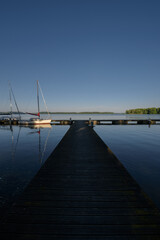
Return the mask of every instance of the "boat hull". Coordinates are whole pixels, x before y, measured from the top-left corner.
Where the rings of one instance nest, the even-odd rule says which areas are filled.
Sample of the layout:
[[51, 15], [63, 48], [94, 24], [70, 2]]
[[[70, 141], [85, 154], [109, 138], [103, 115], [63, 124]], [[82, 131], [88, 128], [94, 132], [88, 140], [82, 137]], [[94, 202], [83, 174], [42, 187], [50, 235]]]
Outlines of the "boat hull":
[[19, 124], [22, 125], [39, 125], [50, 124], [51, 123], [51, 119], [33, 119], [31, 120], [23, 120], [19, 121]]

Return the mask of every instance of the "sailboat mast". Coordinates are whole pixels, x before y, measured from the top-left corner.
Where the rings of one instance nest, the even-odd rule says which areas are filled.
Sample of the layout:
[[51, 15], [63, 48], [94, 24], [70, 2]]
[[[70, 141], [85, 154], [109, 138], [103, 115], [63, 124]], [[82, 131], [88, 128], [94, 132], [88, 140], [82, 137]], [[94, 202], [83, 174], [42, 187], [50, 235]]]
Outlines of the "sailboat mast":
[[[19, 115], [19, 119], [21, 119], [21, 117], [19, 109], [14, 95], [10, 82], [9, 81], [10, 91], [11, 95], [12, 94], [15, 104], [16, 107]], [[11, 99], [11, 98], [10, 97], [10, 99]]]
[[46, 102], [44, 98], [44, 96], [42, 90], [40, 86], [40, 85], [39, 83], [39, 88], [44, 102], [45, 106], [49, 116], [50, 116], [46, 103]]
[[37, 97], [38, 111], [38, 115], [40, 119], [40, 112], [39, 99], [39, 88], [38, 79], [37, 81]]
[[12, 104], [11, 91], [11, 87], [9, 82], [9, 90], [10, 104], [10, 116], [11, 114], [10, 121], [12, 118]]

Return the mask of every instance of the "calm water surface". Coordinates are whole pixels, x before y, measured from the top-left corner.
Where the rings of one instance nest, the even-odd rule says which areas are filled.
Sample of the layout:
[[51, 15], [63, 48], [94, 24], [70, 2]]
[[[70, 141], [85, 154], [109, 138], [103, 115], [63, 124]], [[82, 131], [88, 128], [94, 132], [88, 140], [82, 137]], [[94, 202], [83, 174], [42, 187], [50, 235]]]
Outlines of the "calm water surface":
[[66, 132], [69, 128], [69, 126], [55, 126], [43, 128], [33, 128], [25, 127], [13, 126], [11, 130], [9, 126], [0, 126], [0, 182], [0, 212], [19, 195], [41, 167], [45, 161], [60, 141]]
[[[69, 120], [71, 118], [73, 120], [89, 120], [89, 118], [96, 120], [100, 120], [117, 119], [150, 119], [160, 119], [160, 115], [156, 114], [151, 115], [145, 114], [141, 115], [135, 114], [137, 115], [131, 114], [97, 114], [51, 114], [51, 118], [57, 120]], [[22, 119], [27, 119], [31, 117], [31, 115], [23, 114], [22, 115]], [[44, 114], [42, 117], [46, 118], [49, 116]]]
[[109, 126], [107, 125], [105, 126], [96, 126], [94, 129], [97, 133], [116, 156], [122, 163], [139, 184], [145, 192], [149, 195], [160, 209], [160, 147], [160, 125], [151, 125], [150, 128], [146, 125], [130, 125], [132, 126], [124, 125], [113, 125]]
[[[0, 212], [20, 194], [31, 180], [57, 145], [69, 128], [68, 126], [53, 126], [50, 128], [38, 128], [33, 129], [26, 127], [13, 126], [13, 129], [7, 126], [0, 126], [0, 188]], [[159, 189], [160, 183], [160, 125], [151, 125], [150, 128], [146, 125], [107, 125], [105, 126], [95, 126], [95, 130], [103, 140], [110, 148], [140, 185], [143, 189], [153, 200], [160, 209], [160, 193]], [[148, 118], [160, 119], [159, 115], [140, 115], [110, 114], [55, 114], [50, 117], [57, 120], [66, 119], [78, 120], [99, 119], [131, 119], [135, 118], [142, 119], [150, 119]], [[25, 114], [22, 118], [26, 118]]]

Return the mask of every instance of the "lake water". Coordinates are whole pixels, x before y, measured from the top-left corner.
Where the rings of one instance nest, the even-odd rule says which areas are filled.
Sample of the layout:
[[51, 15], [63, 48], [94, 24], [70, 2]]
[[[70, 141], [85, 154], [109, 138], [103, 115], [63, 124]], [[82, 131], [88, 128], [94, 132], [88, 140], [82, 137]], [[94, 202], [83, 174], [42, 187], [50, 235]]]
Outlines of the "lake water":
[[[125, 115], [127, 114], [51, 114], [50, 117], [54, 120], [69, 120], [71, 118], [73, 120], [89, 120], [89, 118], [96, 120], [100, 120], [117, 119], [158, 119], [156, 118], [160, 119], [160, 115], [156, 114], [149, 114], [151, 115], [145, 114], [141, 115], [129, 114]], [[23, 114], [21, 115], [22, 119], [28, 119], [32, 116], [27, 114]], [[48, 115], [43, 114], [42, 117], [44, 118], [48, 118]]]
[[11, 130], [9, 126], [0, 126], [0, 163], [0, 213], [4, 211], [7, 206], [19, 195], [35, 175], [52, 152], [60, 141], [69, 128], [69, 126], [54, 126], [43, 128], [32, 128], [26, 127], [12, 126]]
[[113, 125], [109, 126], [108, 125], [104, 126], [96, 126], [94, 129], [106, 144], [112, 151], [125, 167], [132, 176], [139, 184], [142, 188], [154, 202], [160, 209], [160, 187], [159, 189], [160, 183], [160, 125], [152, 125], [149, 127], [146, 125], [130, 125], [132, 126], [124, 125]]
[[[1, 212], [21, 193], [34, 176], [57, 145], [69, 128], [69, 126], [53, 126], [50, 128], [38, 128], [33, 129], [26, 127], [13, 126], [13, 130], [8, 126], [0, 126], [0, 176], [0, 210]], [[146, 125], [107, 125], [103, 126], [96, 126], [94, 129], [112, 151], [118, 158], [143, 189], [152, 199], [160, 209], [160, 193], [159, 189], [160, 183], [160, 125], [151, 125], [150, 127]], [[160, 115], [140, 115], [110, 114], [56, 114], [51, 115], [52, 119], [60, 120], [63, 119], [81, 120], [96, 119], [106, 120], [111, 119], [147, 119], [151, 118], [155, 119], [159, 119]]]

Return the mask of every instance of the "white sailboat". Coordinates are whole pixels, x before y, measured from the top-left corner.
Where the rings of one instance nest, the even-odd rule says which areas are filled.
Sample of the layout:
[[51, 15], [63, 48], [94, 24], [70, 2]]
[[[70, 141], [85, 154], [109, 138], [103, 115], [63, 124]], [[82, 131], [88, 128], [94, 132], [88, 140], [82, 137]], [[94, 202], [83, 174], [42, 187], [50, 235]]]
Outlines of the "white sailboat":
[[36, 114], [30, 113], [26, 113], [29, 114], [34, 115], [38, 117], [39, 118], [31, 118], [28, 120], [20, 120], [19, 123], [21, 125], [38, 125], [49, 124], [51, 123], [51, 119], [42, 119], [40, 116], [40, 112], [39, 97], [39, 88], [40, 88], [44, 103], [45, 103], [46, 109], [48, 113], [49, 117], [50, 116], [49, 111], [48, 111], [46, 103], [41, 89], [39, 85], [38, 79], [37, 81], [37, 97], [38, 113]]

